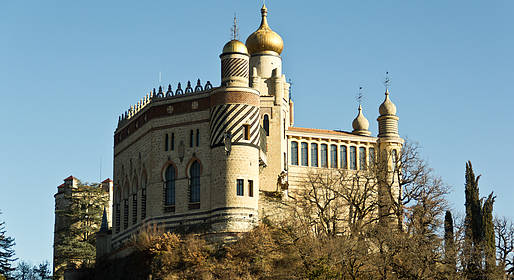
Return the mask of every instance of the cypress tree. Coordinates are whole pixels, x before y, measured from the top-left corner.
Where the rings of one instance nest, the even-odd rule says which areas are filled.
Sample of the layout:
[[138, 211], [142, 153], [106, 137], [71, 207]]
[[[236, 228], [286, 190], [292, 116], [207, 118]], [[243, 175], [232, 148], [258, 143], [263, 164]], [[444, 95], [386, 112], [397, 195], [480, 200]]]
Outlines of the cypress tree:
[[454, 235], [453, 220], [452, 215], [450, 211], [446, 211], [444, 224], [445, 236], [444, 234], [445, 244], [445, 261], [448, 268], [449, 274], [454, 274], [456, 271], [456, 257], [455, 242]]
[[10, 237], [6, 235], [5, 224], [4, 222], [0, 222], [0, 280], [3, 276], [6, 279], [10, 279], [11, 272], [15, 270], [12, 266], [12, 262], [16, 261], [14, 249], [15, 243], [14, 238]]
[[465, 183], [465, 206], [466, 210], [465, 225], [465, 234], [464, 251], [466, 270], [469, 279], [479, 279], [482, 270], [481, 259], [481, 246], [483, 233], [482, 230], [482, 203], [479, 197], [479, 191], [478, 182], [480, 178], [480, 175], [476, 177], [473, 171], [471, 162], [469, 160], [466, 164]]
[[483, 221], [483, 247], [485, 258], [486, 269], [486, 273], [491, 280], [493, 275], [496, 270], [496, 257], [495, 236], [493, 218], [492, 214], [495, 197], [492, 192], [485, 201], [483, 207], [482, 211]]

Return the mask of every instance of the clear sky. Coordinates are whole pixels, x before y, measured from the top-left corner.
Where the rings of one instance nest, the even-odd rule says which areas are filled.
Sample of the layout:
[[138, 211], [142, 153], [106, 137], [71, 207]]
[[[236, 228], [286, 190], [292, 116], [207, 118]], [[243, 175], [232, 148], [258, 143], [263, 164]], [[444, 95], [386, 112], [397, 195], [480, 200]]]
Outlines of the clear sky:
[[[71, 175], [90, 182], [112, 177], [113, 135], [119, 115], [159, 83], [159, 71], [165, 84], [209, 79], [216, 87], [220, 81], [219, 55], [225, 42], [229, 40], [233, 15], [237, 13], [242, 41], [259, 26], [261, 1], [60, 1], [3, 1], [0, 5], [0, 122], [2, 129], [0, 140], [0, 205], [9, 235], [16, 237], [16, 256], [34, 263], [52, 259], [54, 196], [63, 179]], [[397, 106], [400, 119], [400, 135], [421, 143], [423, 155], [437, 174], [454, 189], [449, 198], [453, 210], [463, 213], [465, 161], [472, 160], [476, 173], [483, 175], [480, 185], [482, 197], [494, 190], [497, 195], [494, 213], [514, 218], [514, 186], [512, 182], [514, 150], [513, 140], [514, 24], [514, 1], [435, 0], [431, 1], [394, 0], [379, 1], [287, 1], [267, 0], [269, 25], [284, 39], [283, 72], [292, 82], [296, 126], [319, 128], [351, 130], [351, 123], [357, 112], [355, 97], [361, 85], [364, 89], [364, 113], [370, 121], [372, 134], [377, 135], [378, 106], [383, 100], [385, 71], [390, 71], [391, 97]]]

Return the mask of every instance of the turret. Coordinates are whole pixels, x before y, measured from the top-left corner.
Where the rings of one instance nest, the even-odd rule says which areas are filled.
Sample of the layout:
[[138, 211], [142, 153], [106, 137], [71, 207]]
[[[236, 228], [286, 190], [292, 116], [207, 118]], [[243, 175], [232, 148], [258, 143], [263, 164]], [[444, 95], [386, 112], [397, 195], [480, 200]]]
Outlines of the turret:
[[362, 111], [362, 107], [360, 104], [358, 108], [358, 113], [357, 117], [353, 120], [352, 125], [353, 129], [352, 133], [357, 135], [366, 136], [370, 136], [371, 132], [367, 129], [369, 129], [369, 122], [363, 114]]
[[249, 87], [249, 56], [248, 51], [246, 47], [243, 43], [235, 39], [230, 41], [224, 46], [222, 54], [220, 55], [221, 63], [221, 85], [226, 87], [231, 86]]
[[398, 123], [399, 117], [396, 116], [396, 106], [392, 102], [389, 97], [389, 93], [388, 89], [386, 89], [384, 102], [380, 105], [379, 110], [380, 115], [377, 120], [379, 125], [379, 132], [378, 137], [383, 138], [399, 138], [398, 127]]

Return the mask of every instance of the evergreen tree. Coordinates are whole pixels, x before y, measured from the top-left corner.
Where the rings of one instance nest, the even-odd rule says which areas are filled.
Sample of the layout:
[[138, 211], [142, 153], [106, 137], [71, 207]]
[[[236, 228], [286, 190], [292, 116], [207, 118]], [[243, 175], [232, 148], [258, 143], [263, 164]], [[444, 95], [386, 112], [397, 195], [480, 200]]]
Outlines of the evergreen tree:
[[456, 271], [456, 251], [454, 233], [453, 220], [452, 215], [450, 211], [446, 211], [445, 216], [444, 226], [445, 254], [445, 262], [447, 266], [448, 270], [449, 276], [454, 275]]
[[465, 206], [466, 210], [465, 225], [465, 236], [464, 253], [466, 273], [469, 279], [480, 279], [482, 265], [481, 264], [481, 252], [480, 248], [481, 246], [483, 233], [482, 232], [482, 202], [479, 197], [479, 191], [478, 182], [480, 178], [480, 175], [476, 177], [473, 171], [471, 162], [469, 160], [466, 164], [465, 183]]
[[35, 275], [36, 274], [39, 278], [41, 280], [47, 280], [51, 279], [50, 273], [51, 274], [50, 270], [50, 266], [48, 261], [44, 261], [44, 262], [38, 265], [39, 266], [34, 266], [33, 270]]
[[108, 195], [99, 184], [88, 185], [79, 182], [76, 188], [69, 194], [68, 198], [70, 202], [69, 208], [56, 214], [63, 215], [67, 220], [69, 225], [67, 228], [56, 233], [60, 241], [56, 246], [56, 258], [65, 261], [64, 266], [62, 263], [56, 264], [57, 270], [54, 276], [61, 276], [66, 268], [83, 267], [87, 267], [94, 263], [96, 256], [96, 233], [99, 229], [102, 219], [103, 209], [107, 203], [108, 199]]
[[12, 262], [16, 260], [14, 257], [15, 254], [14, 249], [15, 243], [14, 238], [10, 237], [6, 235], [5, 222], [0, 222], [0, 275], [7, 279], [10, 279], [11, 272], [15, 270], [12, 266]]
[[496, 256], [495, 235], [493, 217], [492, 213], [495, 197], [492, 192], [485, 201], [483, 207], [482, 211], [483, 221], [483, 247], [485, 258], [486, 269], [486, 273], [490, 279], [496, 270]]

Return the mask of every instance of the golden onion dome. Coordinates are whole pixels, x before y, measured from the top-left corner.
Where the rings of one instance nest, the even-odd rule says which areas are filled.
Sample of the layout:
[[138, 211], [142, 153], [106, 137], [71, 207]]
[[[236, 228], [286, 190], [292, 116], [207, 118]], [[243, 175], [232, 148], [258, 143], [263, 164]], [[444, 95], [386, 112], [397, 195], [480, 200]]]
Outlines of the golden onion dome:
[[384, 102], [380, 105], [379, 110], [380, 115], [395, 115], [396, 113], [396, 107], [394, 103], [389, 99], [389, 92], [387, 88], [385, 94], [386, 96]]
[[260, 27], [248, 37], [246, 41], [246, 45], [250, 53], [250, 54], [261, 53], [269, 52], [269, 51], [281, 54], [283, 47], [283, 41], [281, 37], [268, 26], [267, 19], [267, 9], [264, 4], [261, 9], [262, 18]]
[[223, 48], [223, 54], [230, 53], [239, 53], [248, 54], [248, 50], [245, 44], [238, 40], [235, 40], [235, 39], [226, 43], [224, 47]]

